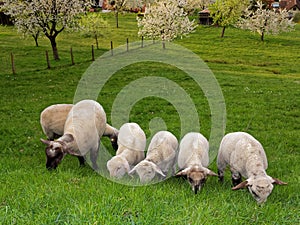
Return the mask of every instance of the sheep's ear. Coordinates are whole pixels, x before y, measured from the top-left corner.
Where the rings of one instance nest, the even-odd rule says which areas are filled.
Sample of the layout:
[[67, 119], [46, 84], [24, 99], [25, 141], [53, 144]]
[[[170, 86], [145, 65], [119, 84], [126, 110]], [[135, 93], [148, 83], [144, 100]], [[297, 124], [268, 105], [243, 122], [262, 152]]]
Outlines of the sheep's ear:
[[65, 149], [68, 154], [75, 156], [83, 156], [81, 154], [77, 152], [72, 150], [73, 149], [68, 148], [66, 149]]
[[287, 183], [280, 180], [276, 178], [272, 178], [272, 183], [274, 184], [283, 185], [287, 185]]
[[236, 190], [247, 187], [248, 185], [248, 180], [246, 180], [244, 181], [232, 188], [232, 190]]
[[157, 165], [153, 163], [154, 164], [154, 168], [155, 172], [159, 174], [164, 177], [166, 177], [166, 176], [162, 171]]
[[208, 174], [206, 175], [214, 176], [218, 176], [218, 174], [217, 174], [212, 171], [208, 169], [207, 169], [206, 173]]
[[137, 166], [137, 165], [127, 173], [130, 175], [133, 175], [135, 173]]
[[188, 171], [190, 170], [190, 167], [189, 167], [187, 168], [186, 168], [180, 171], [175, 175], [177, 176], [186, 176]]
[[51, 141], [43, 139], [40, 139], [40, 141], [46, 145], [50, 145], [50, 143]]

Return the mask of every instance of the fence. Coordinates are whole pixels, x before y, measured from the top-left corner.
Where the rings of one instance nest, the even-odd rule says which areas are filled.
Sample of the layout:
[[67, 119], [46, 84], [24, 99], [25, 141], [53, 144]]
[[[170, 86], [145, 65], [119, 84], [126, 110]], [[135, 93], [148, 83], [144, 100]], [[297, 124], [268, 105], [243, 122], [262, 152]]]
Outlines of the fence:
[[[29, 56], [32, 58], [23, 61], [24, 57], [29, 57], [26, 53], [22, 55], [16, 55], [12, 52], [6, 56], [0, 58], [1, 69], [0, 72], [7, 73], [17, 74], [20, 68], [23, 71], [39, 70], [55, 68], [57, 64], [53, 66], [51, 62], [50, 56], [50, 52], [49, 51], [45, 51], [45, 52], [35, 56]], [[66, 63], [63, 65], [59, 64], [60, 68], [62, 66], [71, 66], [81, 62], [80, 61], [76, 61], [76, 56], [74, 52], [72, 47], [71, 46], [69, 53], [69, 61], [65, 59], [67, 54], [65, 52], [65, 56], [64, 59], [62, 63]], [[91, 55], [84, 61], [94, 61], [95, 59], [95, 52], [93, 44], [91, 47], [90, 53], [87, 54]], [[19, 62], [26, 61], [33, 61], [31, 62], [37, 61], [39, 60], [36, 60], [37, 56], [40, 60], [39, 65], [34, 65], [32, 62], [29, 66], [27, 62], [27, 64], [23, 65]], [[114, 54], [114, 48], [113, 41], [111, 41], [110, 44], [110, 50], [112, 57]], [[129, 51], [130, 49], [130, 44], [128, 38], [126, 40], [126, 50], [123, 51]], [[144, 46], [144, 39], [142, 36], [140, 47], [143, 48]], [[40, 62], [41, 60], [43, 63]]]

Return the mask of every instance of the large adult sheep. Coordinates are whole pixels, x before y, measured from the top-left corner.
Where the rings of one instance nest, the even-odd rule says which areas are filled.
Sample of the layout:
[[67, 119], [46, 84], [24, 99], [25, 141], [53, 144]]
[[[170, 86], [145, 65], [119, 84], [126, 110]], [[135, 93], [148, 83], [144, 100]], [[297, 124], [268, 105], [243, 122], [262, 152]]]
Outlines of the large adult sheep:
[[46, 154], [47, 158], [46, 167], [49, 169], [55, 169], [61, 161], [66, 154], [77, 156], [85, 156], [89, 151], [94, 170], [98, 168], [96, 163], [97, 159], [100, 140], [105, 131], [106, 127], [106, 115], [101, 105], [93, 100], [82, 100], [73, 106], [69, 112], [64, 125], [63, 134], [61, 137], [54, 141], [41, 139], [42, 142], [47, 145], [46, 150]]
[[[217, 162], [219, 178], [222, 182], [224, 177], [224, 172], [228, 164], [230, 166], [232, 181], [234, 186], [231, 190], [237, 190], [241, 188], [248, 187], [248, 189], [257, 202], [261, 203], [265, 202], [272, 191], [273, 187], [273, 184], [279, 184], [281, 185], [286, 183], [279, 180], [271, 177], [267, 175], [266, 170], [268, 166], [267, 158], [264, 150], [261, 144], [254, 137], [247, 133], [243, 132], [236, 132], [225, 135], [221, 142], [218, 154]], [[246, 178], [246, 180], [242, 182], [242, 176]]]
[[155, 177], [156, 173], [160, 175], [165, 178], [169, 171], [172, 171], [172, 175], [175, 173], [178, 144], [176, 137], [171, 133], [167, 131], [159, 131], [152, 138], [148, 148], [146, 158], [135, 166], [128, 174], [132, 174], [136, 172], [139, 176], [141, 183], [146, 183], [151, 181]]
[[109, 172], [111, 177], [120, 178], [130, 171], [131, 167], [135, 165], [145, 158], [146, 136], [144, 132], [137, 123], [126, 123], [121, 126], [119, 131], [118, 140], [118, 149], [115, 156], [110, 159], [107, 163], [107, 168]]
[[[73, 104], [56, 104], [48, 107], [43, 110], [40, 115], [40, 122], [42, 129], [48, 140], [52, 141], [56, 138], [58, 138], [62, 136], [64, 132], [64, 125], [69, 113], [73, 106]], [[103, 136], [105, 136], [109, 137], [112, 145], [115, 150], [117, 150], [118, 146], [117, 144], [118, 130], [106, 123], [106, 127]], [[81, 166], [82, 165], [84, 164], [84, 157], [80, 156], [78, 156], [79, 161]]]
[[199, 191], [206, 181], [208, 175], [213, 176], [218, 176], [217, 174], [207, 168], [209, 164], [209, 144], [206, 138], [202, 134], [195, 132], [190, 132], [185, 135], [182, 139], [180, 143], [178, 157], [178, 166], [180, 170], [176, 175], [179, 176], [187, 176], [188, 181], [190, 184], [195, 194]]

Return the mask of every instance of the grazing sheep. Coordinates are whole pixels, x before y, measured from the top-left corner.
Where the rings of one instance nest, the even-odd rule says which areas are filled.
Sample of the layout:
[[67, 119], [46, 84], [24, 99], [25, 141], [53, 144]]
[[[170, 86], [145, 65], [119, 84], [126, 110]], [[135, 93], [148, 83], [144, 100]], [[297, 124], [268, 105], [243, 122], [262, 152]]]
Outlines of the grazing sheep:
[[[42, 129], [48, 140], [52, 141], [56, 138], [58, 138], [62, 136], [64, 132], [64, 127], [68, 114], [73, 106], [73, 104], [56, 104], [48, 107], [44, 109], [41, 113], [40, 118], [40, 122]], [[106, 123], [106, 127], [103, 136], [105, 136], [109, 137], [113, 148], [116, 150], [118, 149], [117, 140], [118, 134], [118, 130]], [[79, 161], [80, 165], [84, 165], [84, 157], [80, 156], [78, 156]]]
[[187, 176], [189, 182], [195, 194], [199, 191], [206, 181], [208, 175], [213, 176], [219, 176], [207, 168], [209, 161], [209, 153], [208, 155], [209, 148], [209, 144], [206, 138], [202, 134], [194, 132], [191, 132], [186, 134], [183, 138], [180, 143], [178, 157], [178, 167], [182, 170], [175, 175], [180, 176]]
[[145, 159], [135, 166], [129, 173], [130, 174], [136, 172], [139, 176], [141, 183], [145, 183], [149, 182], [154, 178], [156, 174], [160, 174], [162, 177], [166, 177], [171, 168], [173, 174], [175, 173], [177, 152], [178, 146], [178, 142], [175, 136], [171, 133], [167, 131], [158, 131], [153, 137], [148, 148], [147, 154]]
[[[258, 203], [264, 203], [272, 191], [274, 183], [282, 185], [283, 184], [288, 184], [275, 178], [273, 178], [267, 175], [266, 170], [268, 166], [266, 155], [264, 150], [261, 144], [253, 137], [250, 134], [242, 132], [236, 132], [225, 135], [221, 142], [218, 154], [217, 162], [219, 178], [222, 183], [224, 176], [224, 171], [229, 164], [232, 176], [232, 181], [234, 186], [231, 190], [237, 190], [241, 188], [248, 187], [248, 189], [252, 195]], [[241, 176], [247, 178], [245, 181], [241, 182], [242, 180]]]
[[120, 178], [130, 171], [131, 166], [134, 166], [146, 157], [144, 152], [146, 144], [146, 138], [145, 134], [138, 124], [134, 123], [126, 123], [120, 127], [118, 138], [118, 149], [115, 156], [110, 159], [107, 163], [107, 168], [110, 173], [110, 177]]
[[65, 122], [63, 136], [54, 141], [41, 139], [42, 143], [47, 144], [46, 150], [46, 154], [47, 158], [46, 167], [49, 169], [55, 169], [61, 161], [66, 154], [70, 154], [76, 156], [85, 156], [89, 151], [94, 170], [98, 168], [96, 163], [97, 159], [98, 152], [100, 139], [102, 136], [106, 128], [106, 115], [101, 105], [95, 101], [91, 100], [82, 100], [73, 106], [69, 113]]

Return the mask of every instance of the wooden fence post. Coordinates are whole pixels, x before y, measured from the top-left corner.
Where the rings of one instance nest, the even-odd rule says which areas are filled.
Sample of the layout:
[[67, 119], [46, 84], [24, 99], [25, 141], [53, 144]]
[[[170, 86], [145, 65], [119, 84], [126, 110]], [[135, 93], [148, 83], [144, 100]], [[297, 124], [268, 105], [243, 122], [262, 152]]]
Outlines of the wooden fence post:
[[129, 51], [129, 39], [127, 38], [126, 40], [127, 52]]
[[47, 68], [48, 69], [50, 69], [51, 68], [49, 58], [48, 51], [46, 50], [45, 54], [46, 54]]
[[113, 57], [113, 42], [111, 40], [111, 54]]
[[13, 53], [11, 53], [11, 58], [12, 72], [14, 74], [16, 74], [15, 64], [14, 57]]
[[94, 48], [93, 44], [92, 47], [92, 61], [95, 61]]
[[144, 46], [144, 37], [142, 35], [141, 48], [145, 47]]

